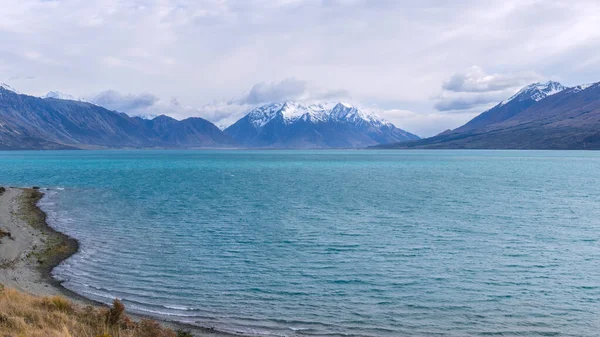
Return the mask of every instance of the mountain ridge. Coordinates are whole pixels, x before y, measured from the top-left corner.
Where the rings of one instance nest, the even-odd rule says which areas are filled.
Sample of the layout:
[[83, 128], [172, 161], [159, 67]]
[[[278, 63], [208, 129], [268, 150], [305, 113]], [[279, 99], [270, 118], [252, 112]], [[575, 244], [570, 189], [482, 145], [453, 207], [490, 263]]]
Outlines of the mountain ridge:
[[0, 86], [0, 148], [6, 149], [120, 148], [135, 147], [187, 148], [202, 147], [235, 147], [235, 142], [210, 122], [200, 118], [184, 121], [173, 120], [170, 128], [177, 128], [182, 134], [173, 137], [173, 130], [163, 129], [163, 133], [156, 131], [152, 122], [138, 117], [131, 117], [124, 113], [109, 110], [88, 102], [53, 98], [43, 98], [20, 94]]
[[229, 148], [233, 147], [268, 148], [357, 148], [396, 141], [418, 139], [418, 136], [397, 128], [391, 123], [379, 117], [373, 112], [344, 103], [304, 104], [292, 101], [276, 102], [256, 107], [235, 123], [222, 130], [209, 121], [197, 116], [179, 120], [164, 115], [154, 116], [132, 116], [122, 112], [113, 111], [71, 95], [53, 91], [42, 97], [21, 94], [8, 85], [0, 84], [0, 149], [58, 149], [129, 148]]
[[[377, 146], [375, 148], [415, 148], [492, 149], [600, 149], [600, 83], [570, 87], [565, 87], [556, 82], [548, 82], [543, 84], [537, 83], [527, 86], [509, 99], [480, 114], [464, 125], [454, 130], [444, 132], [436, 136], [417, 141]], [[542, 90], [529, 90], [543, 86]]]
[[470, 129], [480, 128], [487, 125], [500, 122], [508, 119], [543, 99], [566, 89], [568, 89], [558, 82], [549, 81], [545, 83], [534, 83], [524, 87], [508, 99], [499, 103], [495, 106], [477, 116], [462, 126], [452, 131], [464, 131]]

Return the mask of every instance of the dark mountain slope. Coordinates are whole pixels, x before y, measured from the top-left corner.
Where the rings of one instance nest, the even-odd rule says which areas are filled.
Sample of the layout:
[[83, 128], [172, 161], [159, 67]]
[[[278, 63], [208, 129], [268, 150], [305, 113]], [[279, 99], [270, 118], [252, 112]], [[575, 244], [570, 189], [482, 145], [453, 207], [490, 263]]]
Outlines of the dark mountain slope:
[[204, 119], [196, 117], [189, 118], [179, 121], [163, 115], [147, 121], [146, 124], [159, 135], [159, 143], [172, 147], [212, 147], [235, 146], [235, 142], [231, 137], [227, 135], [212, 123]]
[[[413, 142], [385, 145], [380, 148], [440, 148], [503, 149], [600, 149], [600, 83], [590, 86], [582, 86], [563, 90], [539, 100], [522, 110], [507, 118], [497, 118], [498, 122], [487, 123], [479, 127], [474, 127], [475, 123], [469, 122], [464, 126], [451, 132], [446, 132], [437, 136]], [[494, 108], [485, 113], [493, 111]]]
[[525, 87], [506, 101], [501, 102], [491, 109], [482, 113], [464, 125], [453, 131], [458, 132], [463, 132], [468, 130], [479, 129], [494, 124], [499, 123], [511, 118], [535, 104], [539, 101], [558, 93], [567, 88], [557, 82], [550, 82], [542, 83], [535, 83]]
[[158, 117], [153, 120], [147, 120], [112, 111], [87, 102], [50, 98], [42, 98], [18, 94], [0, 86], [0, 149], [41, 149], [52, 148], [127, 147], [209, 147], [232, 146], [234, 141], [211, 123], [201, 118], [192, 118], [180, 121], [164, 116]]

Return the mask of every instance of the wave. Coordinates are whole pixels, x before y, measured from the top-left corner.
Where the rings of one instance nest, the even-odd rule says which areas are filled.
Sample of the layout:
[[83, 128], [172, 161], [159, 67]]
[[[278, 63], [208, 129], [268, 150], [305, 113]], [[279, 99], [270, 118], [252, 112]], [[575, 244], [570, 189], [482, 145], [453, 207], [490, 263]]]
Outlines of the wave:
[[197, 311], [200, 309], [176, 305], [164, 305], [162, 306], [168, 309], [178, 310], [183, 311]]

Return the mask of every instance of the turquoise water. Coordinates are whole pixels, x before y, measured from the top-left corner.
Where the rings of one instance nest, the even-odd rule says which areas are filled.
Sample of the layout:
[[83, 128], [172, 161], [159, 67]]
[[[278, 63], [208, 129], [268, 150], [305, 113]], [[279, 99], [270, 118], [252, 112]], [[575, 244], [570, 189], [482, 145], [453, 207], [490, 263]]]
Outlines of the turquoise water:
[[51, 225], [81, 241], [81, 251], [53, 271], [69, 290], [106, 303], [118, 296], [132, 310], [227, 331], [285, 336], [597, 336], [600, 324], [600, 152], [456, 151], [50, 151], [46, 152], [0, 152], [0, 184], [24, 186], [38, 185], [50, 188], [41, 204]]

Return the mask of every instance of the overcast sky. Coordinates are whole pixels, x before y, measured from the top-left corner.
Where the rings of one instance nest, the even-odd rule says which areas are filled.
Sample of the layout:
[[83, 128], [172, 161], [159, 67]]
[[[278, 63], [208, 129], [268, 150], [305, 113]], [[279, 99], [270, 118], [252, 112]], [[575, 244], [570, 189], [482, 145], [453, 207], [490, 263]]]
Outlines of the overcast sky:
[[55, 90], [92, 100], [107, 107], [132, 114], [166, 114], [177, 118], [200, 116], [219, 124], [234, 120], [255, 105], [286, 99], [306, 101], [345, 101], [373, 109], [400, 127], [423, 136], [429, 136], [460, 125], [481, 111], [510, 96], [522, 86], [537, 81], [557, 80], [567, 86], [600, 81], [600, 1], [496, 0], [477, 1], [325, 0], [206, 1], [168, 0], [156, 1], [144, 0], [62, 1], [0, 0], [0, 80], [25, 93], [39, 95]]

